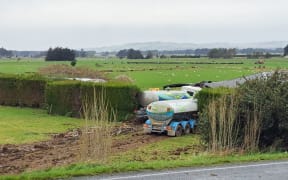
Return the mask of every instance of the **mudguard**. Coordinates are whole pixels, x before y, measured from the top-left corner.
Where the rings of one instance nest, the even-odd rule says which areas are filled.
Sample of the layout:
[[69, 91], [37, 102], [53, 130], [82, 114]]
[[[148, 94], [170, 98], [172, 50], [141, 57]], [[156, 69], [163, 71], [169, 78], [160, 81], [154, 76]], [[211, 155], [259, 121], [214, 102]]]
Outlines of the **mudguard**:
[[146, 133], [150, 134], [152, 131], [152, 124], [151, 120], [148, 119], [148, 121], [147, 119], [143, 127], [144, 131], [144, 133]]

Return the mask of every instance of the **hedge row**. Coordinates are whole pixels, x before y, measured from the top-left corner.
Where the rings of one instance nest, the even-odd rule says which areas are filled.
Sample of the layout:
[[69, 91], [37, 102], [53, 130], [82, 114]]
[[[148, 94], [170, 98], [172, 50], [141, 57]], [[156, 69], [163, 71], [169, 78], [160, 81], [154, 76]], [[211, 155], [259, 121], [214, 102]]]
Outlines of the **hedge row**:
[[102, 84], [67, 80], [63, 81], [52, 81], [37, 75], [6, 75], [0, 74], [0, 105], [34, 107], [48, 107], [48, 112], [52, 114], [56, 114], [76, 117], [80, 117], [82, 103], [85, 97], [93, 98], [94, 88], [97, 93], [103, 90], [105, 97], [110, 105], [112, 106], [113, 110], [117, 112], [118, 118], [120, 120], [127, 118], [126, 116], [132, 113], [137, 104], [136, 94], [140, 91], [136, 86], [132, 85], [116, 83], [106, 83]]
[[47, 86], [46, 91], [46, 103], [48, 104], [50, 113], [55, 114], [68, 115], [80, 117], [81, 113], [81, 107], [82, 103], [87, 96], [90, 101], [94, 94], [94, 88], [97, 95], [102, 94], [105, 96], [108, 103], [111, 108], [116, 111], [118, 119], [123, 120], [127, 114], [131, 114], [137, 105], [137, 101], [136, 96], [139, 91], [139, 89], [135, 86], [124, 84], [115, 83], [111, 83], [99, 84], [75, 81], [58, 81], [54, 82], [50, 82]]
[[39, 76], [32, 74], [34, 75], [1, 75], [0, 78], [0, 104], [3, 105], [17, 106], [38, 107], [43, 107], [45, 103], [45, 88], [47, 81], [47, 80]]
[[70, 116], [74, 116], [72, 117], [78, 116], [81, 105], [80, 92], [80, 83], [76, 81], [66, 82], [67, 81], [63, 82], [51, 82], [47, 84], [46, 89], [46, 104], [48, 105], [48, 109], [49, 113]]
[[209, 103], [211, 101], [220, 97], [224, 95], [231, 94], [233, 91], [234, 90], [230, 88], [226, 88], [222, 87], [220, 88], [205, 88], [198, 92], [196, 96], [196, 97], [198, 101], [198, 106], [199, 112], [203, 112], [202, 111]]

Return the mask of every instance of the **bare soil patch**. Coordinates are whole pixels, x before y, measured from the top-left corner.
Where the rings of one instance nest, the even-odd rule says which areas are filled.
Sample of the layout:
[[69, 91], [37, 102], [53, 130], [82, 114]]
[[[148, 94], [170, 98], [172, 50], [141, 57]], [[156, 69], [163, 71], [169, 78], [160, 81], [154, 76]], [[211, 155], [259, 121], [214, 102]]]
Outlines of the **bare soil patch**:
[[[51, 140], [38, 142], [29, 144], [13, 145], [10, 144], [0, 145], [0, 175], [9, 174], [17, 174], [21, 173], [25, 171], [40, 170], [58, 166], [62, 166], [78, 162], [79, 158], [80, 143], [79, 138], [81, 135], [81, 129], [74, 129], [64, 133], [51, 135]], [[130, 125], [124, 124], [119, 126], [113, 131], [114, 135], [112, 149], [112, 153], [124, 152], [125, 151], [140, 147], [149, 143], [160, 141], [167, 138], [166, 136], [148, 135], [144, 135], [141, 128], [137, 125]], [[122, 135], [126, 135], [120, 138], [116, 136]]]

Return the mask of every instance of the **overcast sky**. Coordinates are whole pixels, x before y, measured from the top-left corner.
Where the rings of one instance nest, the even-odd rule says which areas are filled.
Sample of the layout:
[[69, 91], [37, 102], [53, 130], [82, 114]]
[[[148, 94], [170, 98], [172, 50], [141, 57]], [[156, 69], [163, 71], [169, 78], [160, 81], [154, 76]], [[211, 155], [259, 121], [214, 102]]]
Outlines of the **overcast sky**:
[[0, 0], [0, 45], [8, 49], [27, 50], [45, 50], [50, 47], [61, 46], [73, 48], [89, 48], [134, 42], [147, 42], [152, 41], [175, 42], [203, 43], [212, 42], [228, 42], [232, 43], [243, 42], [282, 41], [288, 40], [288, 0]]

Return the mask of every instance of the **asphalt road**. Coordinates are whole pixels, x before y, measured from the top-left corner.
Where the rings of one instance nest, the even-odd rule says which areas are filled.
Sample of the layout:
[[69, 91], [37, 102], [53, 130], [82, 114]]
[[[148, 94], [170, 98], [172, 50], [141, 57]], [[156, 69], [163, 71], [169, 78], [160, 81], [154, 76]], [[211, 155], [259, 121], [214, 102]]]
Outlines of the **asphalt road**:
[[97, 176], [83, 177], [71, 178], [74, 180], [92, 180], [96, 179], [107, 180], [166, 180], [191, 180], [189, 179], [198, 180], [259, 180], [288, 180], [288, 161], [279, 161], [275, 162], [270, 162], [252, 163], [232, 165], [215, 166], [211, 167], [199, 168], [189, 168], [173, 170], [161, 171], [148, 171], [142, 172], [126, 173], [107, 175]]

